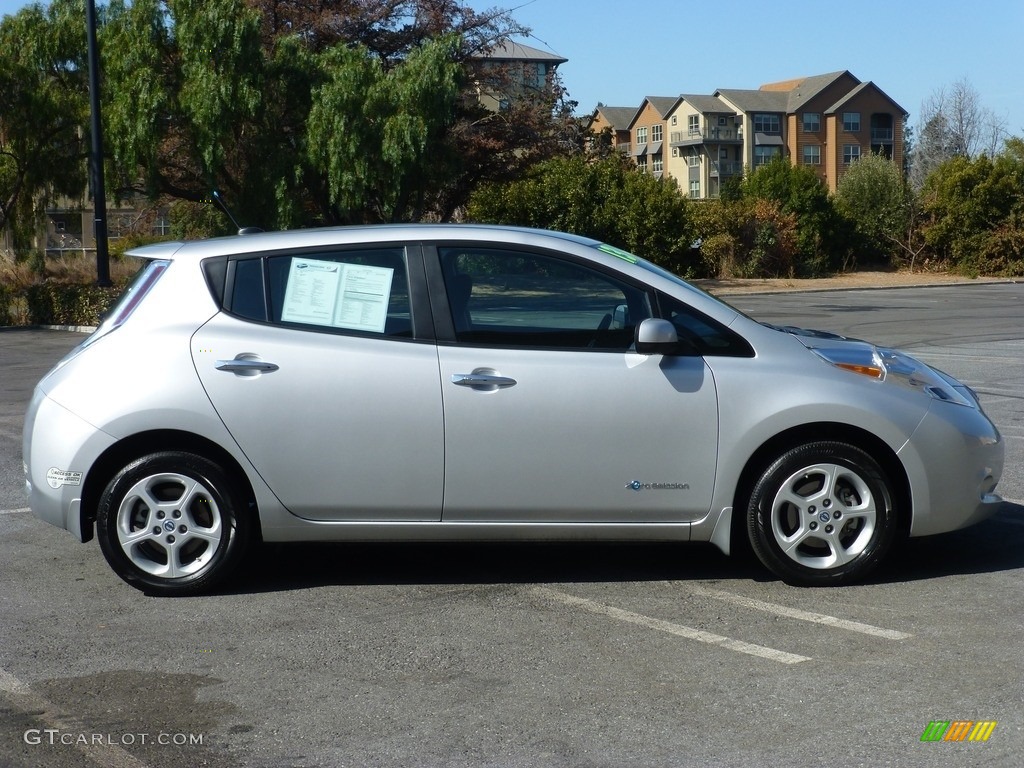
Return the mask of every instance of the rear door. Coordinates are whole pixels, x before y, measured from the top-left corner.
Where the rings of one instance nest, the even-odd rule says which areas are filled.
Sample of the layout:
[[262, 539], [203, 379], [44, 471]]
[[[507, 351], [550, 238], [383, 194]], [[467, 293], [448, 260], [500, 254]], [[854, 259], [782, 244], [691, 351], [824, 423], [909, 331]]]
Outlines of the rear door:
[[196, 369], [218, 414], [269, 487], [294, 514], [314, 520], [440, 520], [443, 485], [443, 422], [436, 350], [432, 341], [418, 339], [415, 329], [419, 308], [412, 297], [408, 254], [399, 246], [275, 255], [231, 261], [227, 271], [226, 308], [196, 333], [192, 344]]

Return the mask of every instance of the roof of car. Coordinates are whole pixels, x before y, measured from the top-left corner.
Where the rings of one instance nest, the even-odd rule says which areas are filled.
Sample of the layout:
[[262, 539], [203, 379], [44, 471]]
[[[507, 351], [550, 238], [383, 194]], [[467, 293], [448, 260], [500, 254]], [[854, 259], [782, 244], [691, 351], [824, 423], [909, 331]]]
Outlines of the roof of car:
[[266, 232], [198, 240], [180, 241], [168, 241], [142, 246], [128, 250], [125, 255], [147, 259], [202, 258], [221, 255], [295, 248], [350, 244], [354, 243], [444, 239], [457, 240], [489, 239], [522, 244], [537, 244], [553, 238], [581, 245], [591, 246], [599, 244], [597, 240], [563, 232], [501, 225], [461, 224], [382, 224], [372, 225], [329, 227]]

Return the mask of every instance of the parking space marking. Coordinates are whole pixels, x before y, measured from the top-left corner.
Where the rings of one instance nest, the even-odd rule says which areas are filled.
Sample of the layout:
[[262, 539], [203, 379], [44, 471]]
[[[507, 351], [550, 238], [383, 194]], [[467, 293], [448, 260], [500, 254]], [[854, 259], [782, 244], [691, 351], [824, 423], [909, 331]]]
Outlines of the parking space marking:
[[882, 628], [863, 623], [793, 608], [763, 601], [720, 590], [692, 587], [691, 591], [696, 594], [772, 614], [860, 633], [891, 640], [904, 640], [912, 637], [911, 634]]
[[23, 513], [27, 513], [31, 511], [27, 506], [23, 508], [19, 508], [6, 510], [0, 510], [0, 515], [18, 514]]
[[617, 620], [664, 632], [688, 639], [719, 646], [738, 652], [785, 664], [794, 664], [811, 660], [811, 658], [759, 645], [753, 644], [643, 615], [606, 605], [561, 591], [545, 587], [534, 587], [531, 591], [537, 595], [573, 607], [579, 608]]
[[[13, 694], [15, 706], [43, 722], [47, 728], [66, 734], [76, 735], [73, 746], [94, 764], [102, 768], [149, 768], [148, 764], [139, 760], [121, 747], [102, 738], [94, 739], [91, 732], [80, 719], [60, 712], [55, 704], [32, 691], [30, 687], [6, 670], [0, 667], [0, 693]], [[84, 734], [85, 738], [80, 739], [76, 736]]]

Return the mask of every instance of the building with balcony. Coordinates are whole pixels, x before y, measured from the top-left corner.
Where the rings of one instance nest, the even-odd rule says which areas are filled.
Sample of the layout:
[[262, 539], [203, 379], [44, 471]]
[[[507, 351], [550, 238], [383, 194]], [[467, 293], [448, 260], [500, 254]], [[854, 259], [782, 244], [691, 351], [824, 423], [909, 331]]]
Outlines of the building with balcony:
[[634, 114], [629, 126], [630, 142], [620, 141], [619, 146], [641, 169], [676, 180], [682, 190], [692, 198], [718, 198], [723, 182], [781, 157], [794, 164], [811, 167], [833, 193], [849, 165], [867, 153], [881, 153], [903, 166], [905, 110], [872, 82], [861, 82], [847, 70], [763, 85], [755, 90], [720, 88], [710, 95], [683, 94], [677, 97], [646, 97]]

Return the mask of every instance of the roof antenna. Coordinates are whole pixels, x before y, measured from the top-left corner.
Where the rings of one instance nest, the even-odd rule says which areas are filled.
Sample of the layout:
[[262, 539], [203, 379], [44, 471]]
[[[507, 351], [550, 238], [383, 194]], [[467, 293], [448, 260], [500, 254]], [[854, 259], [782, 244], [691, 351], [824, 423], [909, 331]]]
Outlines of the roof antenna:
[[236, 228], [238, 235], [246, 235], [258, 233], [264, 231], [258, 227], [241, 227], [222, 198], [220, 191], [215, 189], [211, 191], [213, 199], [227, 216]]

